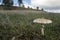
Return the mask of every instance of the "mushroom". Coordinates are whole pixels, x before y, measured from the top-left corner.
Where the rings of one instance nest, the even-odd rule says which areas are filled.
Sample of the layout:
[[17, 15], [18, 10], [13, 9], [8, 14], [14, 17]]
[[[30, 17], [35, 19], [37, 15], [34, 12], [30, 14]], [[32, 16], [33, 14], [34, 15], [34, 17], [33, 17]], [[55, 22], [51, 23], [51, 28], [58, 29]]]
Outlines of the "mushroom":
[[52, 20], [42, 18], [38, 18], [34, 20], [33, 19], [33, 23], [37, 23], [42, 24], [41, 33], [43, 36], [44, 34], [44, 26], [45, 28], [44, 24], [48, 24], [52, 23]]

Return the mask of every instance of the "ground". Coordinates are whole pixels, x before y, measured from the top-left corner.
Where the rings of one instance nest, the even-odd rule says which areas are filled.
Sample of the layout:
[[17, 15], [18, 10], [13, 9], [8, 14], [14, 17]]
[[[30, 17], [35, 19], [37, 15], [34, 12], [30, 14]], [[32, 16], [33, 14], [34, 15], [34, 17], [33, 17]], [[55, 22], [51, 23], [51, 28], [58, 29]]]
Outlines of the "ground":
[[[42, 11], [38, 11], [24, 10], [7, 10], [3, 11], [5, 10], [0, 10], [0, 38], [3, 40], [11, 40], [14, 36], [16, 40], [26, 40], [24, 39], [29, 40], [42, 40], [42, 37], [44, 38], [43, 39], [48, 40], [60, 40], [60, 14], [58, 13], [50, 13]], [[51, 24], [44, 25], [46, 26], [45, 29], [45, 36], [44, 37], [41, 35], [41, 24], [39, 24], [33, 23], [33, 20], [37, 18], [44, 18], [52, 20], [54, 22]]]

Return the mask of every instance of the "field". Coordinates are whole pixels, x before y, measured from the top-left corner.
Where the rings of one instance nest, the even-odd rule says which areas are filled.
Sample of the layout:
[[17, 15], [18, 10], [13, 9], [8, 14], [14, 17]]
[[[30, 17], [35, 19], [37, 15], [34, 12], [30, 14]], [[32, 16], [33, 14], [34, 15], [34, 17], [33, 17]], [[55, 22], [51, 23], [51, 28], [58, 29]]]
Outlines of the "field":
[[[23, 10], [21, 10], [17, 11], [19, 10], [8, 11], [4, 10], [6, 11], [0, 10], [0, 40], [60, 40], [60, 14], [58, 13], [51, 13], [40, 11], [33, 11], [27, 10], [29, 11], [26, 10], [21, 11]], [[53, 23], [44, 25], [46, 26], [45, 29], [45, 34], [43, 37], [41, 34], [41, 24], [39, 24], [33, 23], [33, 20], [37, 18], [44, 18], [49, 19], [53, 21]]]

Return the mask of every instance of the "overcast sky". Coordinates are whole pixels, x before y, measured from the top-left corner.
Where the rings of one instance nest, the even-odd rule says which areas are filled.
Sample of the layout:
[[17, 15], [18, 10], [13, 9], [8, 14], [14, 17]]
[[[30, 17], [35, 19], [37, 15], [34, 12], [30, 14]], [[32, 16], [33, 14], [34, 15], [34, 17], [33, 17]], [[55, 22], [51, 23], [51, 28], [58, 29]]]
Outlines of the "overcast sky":
[[35, 6], [38, 6], [43, 7], [47, 9], [51, 8], [50, 9], [52, 8], [55, 9], [60, 8], [60, 0], [31, 0], [31, 4]]
[[41, 8], [43, 8], [48, 11], [53, 12], [60, 12], [60, 0], [23, 0], [24, 2], [24, 4], [26, 4], [32, 7], [37, 7], [37, 6]]
[[31, 5], [36, 6], [40, 6], [38, 7], [43, 8], [47, 10], [56, 12], [60, 12], [60, 0], [31, 0]]

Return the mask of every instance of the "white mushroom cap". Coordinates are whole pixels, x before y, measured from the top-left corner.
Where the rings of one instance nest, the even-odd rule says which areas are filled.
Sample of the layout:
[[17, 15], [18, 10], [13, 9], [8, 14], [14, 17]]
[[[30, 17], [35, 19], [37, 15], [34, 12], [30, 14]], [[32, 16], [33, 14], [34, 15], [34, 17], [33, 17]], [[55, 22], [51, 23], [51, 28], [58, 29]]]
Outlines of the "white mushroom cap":
[[47, 24], [52, 23], [52, 21], [48, 19], [40, 18], [33, 20], [34, 24], [35, 23]]

